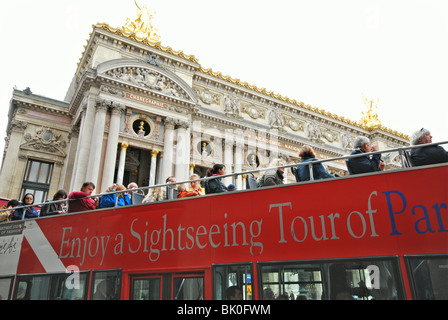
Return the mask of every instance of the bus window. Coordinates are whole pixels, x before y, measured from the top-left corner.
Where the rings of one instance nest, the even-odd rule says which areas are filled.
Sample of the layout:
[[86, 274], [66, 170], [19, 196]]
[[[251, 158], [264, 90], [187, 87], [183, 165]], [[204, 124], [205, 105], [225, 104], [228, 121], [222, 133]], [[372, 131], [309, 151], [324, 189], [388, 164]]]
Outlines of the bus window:
[[253, 287], [252, 278], [253, 280], [252, 265], [250, 264], [240, 264], [236, 265], [215, 265], [213, 268], [214, 290], [214, 300], [227, 300], [226, 293], [227, 288], [232, 287], [238, 287], [241, 291], [243, 300], [253, 300]]
[[78, 275], [72, 279], [69, 279], [67, 274], [56, 275], [52, 276], [51, 288], [49, 300], [86, 300], [87, 296], [88, 286], [88, 272], [83, 273], [78, 273]]
[[132, 279], [132, 283], [131, 300], [161, 300], [161, 286], [162, 282], [160, 277], [146, 277], [144, 278], [136, 278]]
[[410, 275], [414, 298], [414, 299], [425, 300], [448, 300], [448, 294], [446, 289], [448, 282], [448, 256], [433, 256], [431, 257], [406, 257], [407, 262], [408, 272]]
[[8, 277], [10, 278], [0, 278], [0, 300], [9, 300], [11, 295], [12, 287], [13, 277]]
[[204, 300], [204, 276], [173, 276], [173, 300]]
[[74, 282], [69, 276], [73, 275], [68, 273], [60, 274], [50, 274], [34, 276], [19, 276], [15, 288], [14, 299], [19, 300], [81, 300], [86, 299], [87, 294], [88, 280], [88, 273], [83, 272], [78, 274]]
[[274, 265], [264, 265], [260, 267], [261, 272], [262, 290], [260, 293], [261, 299], [266, 300], [321, 300], [323, 295], [323, 288], [321, 270], [320, 264], [276, 264]]
[[49, 298], [50, 284], [51, 276], [47, 275], [42, 276], [29, 276], [19, 277], [16, 286], [15, 295], [15, 299], [20, 300], [48, 300]]
[[115, 271], [95, 271], [93, 274], [91, 300], [116, 300], [120, 299], [121, 283], [121, 271], [113, 270]]
[[338, 262], [326, 263], [324, 265], [325, 274], [328, 280], [327, 287], [328, 293], [331, 300], [390, 300], [403, 299], [404, 297], [398, 265], [398, 260], [369, 260], [359, 260]]

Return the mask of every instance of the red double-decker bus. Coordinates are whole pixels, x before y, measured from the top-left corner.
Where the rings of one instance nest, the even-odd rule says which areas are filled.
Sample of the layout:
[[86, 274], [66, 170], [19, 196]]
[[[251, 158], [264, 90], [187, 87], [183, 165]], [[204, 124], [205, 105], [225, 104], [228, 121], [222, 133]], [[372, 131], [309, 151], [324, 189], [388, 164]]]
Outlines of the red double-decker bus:
[[5, 299], [125, 299], [170, 300], [225, 299], [226, 288], [238, 285], [245, 300], [260, 299], [448, 299], [448, 218], [447, 205], [448, 164], [436, 165], [299, 183], [259, 189], [113, 208], [4, 223], [0, 225], [0, 295]]

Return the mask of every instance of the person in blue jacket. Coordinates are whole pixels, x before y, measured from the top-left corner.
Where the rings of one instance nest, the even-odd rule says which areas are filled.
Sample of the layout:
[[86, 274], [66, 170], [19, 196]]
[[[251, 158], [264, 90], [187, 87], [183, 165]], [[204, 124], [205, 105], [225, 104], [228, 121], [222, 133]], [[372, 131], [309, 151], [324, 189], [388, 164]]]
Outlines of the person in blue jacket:
[[[26, 219], [35, 218], [39, 217], [39, 212], [33, 207], [29, 207], [25, 208], [19, 208], [15, 210], [11, 216], [11, 220], [21, 220], [22, 218]], [[17, 207], [22, 207], [34, 204], [34, 198], [33, 194], [29, 193], [26, 193], [23, 198], [21, 204]]]
[[[348, 159], [346, 163], [350, 174], [357, 174], [373, 172], [380, 171], [384, 170], [385, 164], [381, 159], [381, 154], [375, 154], [370, 156], [369, 155], [352, 158]], [[355, 150], [350, 154], [352, 155], [363, 154], [378, 151], [378, 147], [371, 144], [370, 139], [364, 136], [359, 136], [355, 139], [354, 144]]]
[[[320, 162], [316, 164], [312, 164], [313, 178], [315, 180], [329, 178], [334, 178], [335, 176], [327, 172], [325, 168]], [[314, 161], [318, 160], [312, 147], [306, 145], [302, 147], [302, 148], [299, 154], [301, 161], [300, 163], [305, 163]], [[302, 181], [306, 181], [310, 180], [309, 165], [299, 165], [296, 170], [296, 182]]]
[[114, 184], [106, 190], [106, 194], [101, 196], [99, 203], [99, 208], [107, 208], [112, 207], [119, 206], [124, 206], [129, 205], [131, 204], [131, 200], [129, 196], [126, 192], [120, 192], [118, 195], [118, 201], [117, 198], [117, 191], [123, 191], [127, 188], [122, 185], [118, 184]]

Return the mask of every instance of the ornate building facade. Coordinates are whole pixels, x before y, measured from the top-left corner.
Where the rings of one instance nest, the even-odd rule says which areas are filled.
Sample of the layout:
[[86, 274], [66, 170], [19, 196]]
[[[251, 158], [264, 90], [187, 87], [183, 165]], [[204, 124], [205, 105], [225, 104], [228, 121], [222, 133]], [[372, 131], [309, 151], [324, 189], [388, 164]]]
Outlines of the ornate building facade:
[[[59, 188], [68, 191], [78, 190], [86, 180], [96, 183], [96, 193], [104, 192], [106, 188], [115, 182], [126, 184], [133, 181], [142, 186], [164, 183], [166, 178], [174, 174], [178, 180], [187, 180], [193, 171], [203, 177], [207, 169], [218, 163], [224, 163], [228, 173], [267, 167], [272, 159], [281, 158], [287, 163], [299, 163], [298, 152], [303, 144], [311, 145], [321, 159], [347, 155], [352, 151], [354, 138], [359, 135], [366, 135], [383, 150], [409, 144], [409, 138], [380, 124], [358, 123], [249, 84], [202, 67], [195, 57], [162, 45], [152, 29], [147, 26], [144, 33], [128, 20], [126, 27], [115, 29], [104, 23], [94, 26], [64, 101], [58, 101], [33, 94], [29, 88], [23, 91], [15, 90], [11, 99], [1, 177], [0, 197], [18, 199], [26, 192], [35, 193], [36, 202], [50, 198]], [[329, 171], [346, 172], [345, 161], [335, 161], [327, 164]], [[235, 180], [226, 177], [227, 183], [234, 182], [239, 190], [245, 187], [240, 176]], [[390, 167], [396, 165], [393, 156], [386, 161]], [[295, 179], [290, 172], [285, 178], [291, 182]]]

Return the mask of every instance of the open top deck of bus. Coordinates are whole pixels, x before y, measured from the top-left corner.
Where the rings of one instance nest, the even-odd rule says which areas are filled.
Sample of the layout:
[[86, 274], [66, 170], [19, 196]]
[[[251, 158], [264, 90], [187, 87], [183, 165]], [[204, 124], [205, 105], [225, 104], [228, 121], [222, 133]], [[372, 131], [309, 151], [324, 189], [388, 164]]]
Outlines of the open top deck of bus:
[[205, 196], [98, 210], [0, 224], [0, 296], [11, 299], [225, 299], [225, 289], [232, 285], [242, 289], [244, 299], [266, 299], [272, 296], [278, 299], [448, 299], [447, 283], [448, 275], [448, 164], [391, 170], [384, 172], [350, 176]]

